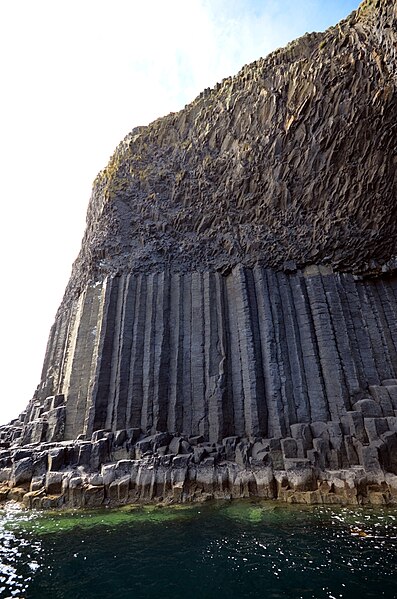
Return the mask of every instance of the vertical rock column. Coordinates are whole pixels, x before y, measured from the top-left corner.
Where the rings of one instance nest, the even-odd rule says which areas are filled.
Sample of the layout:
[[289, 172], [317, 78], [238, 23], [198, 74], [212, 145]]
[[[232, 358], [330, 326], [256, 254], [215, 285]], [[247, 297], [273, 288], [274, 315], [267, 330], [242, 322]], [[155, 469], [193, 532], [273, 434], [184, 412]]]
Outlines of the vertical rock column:
[[98, 364], [103, 355], [102, 346], [98, 347], [101, 337], [101, 332], [103, 325], [103, 316], [106, 312], [108, 288], [106, 282], [103, 286], [89, 286], [79, 299], [72, 333], [69, 339], [70, 351], [67, 351], [68, 358], [64, 365], [65, 372], [62, 392], [67, 399], [66, 416], [65, 439], [74, 439], [85, 430], [88, 411], [91, 406], [90, 398], [92, 391], [92, 384], [95, 380]]
[[44, 418], [47, 394], [64, 394], [66, 413], [65, 439], [72, 439], [83, 433], [89, 438], [95, 429], [139, 428], [148, 433], [162, 430], [189, 435], [201, 435], [214, 442], [231, 435], [254, 438], [260, 436], [282, 438], [291, 435], [290, 426], [297, 423], [341, 421], [357, 400], [368, 395], [368, 386], [397, 377], [397, 345], [395, 317], [397, 313], [397, 284], [393, 278], [375, 281], [357, 281], [350, 275], [339, 275], [315, 266], [290, 276], [257, 266], [252, 270], [238, 265], [227, 277], [212, 272], [131, 274], [107, 278], [103, 282], [88, 286], [75, 303], [59, 315], [50, 335], [43, 371], [43, 379], [36, 396], [26, 412], [25, 423]]

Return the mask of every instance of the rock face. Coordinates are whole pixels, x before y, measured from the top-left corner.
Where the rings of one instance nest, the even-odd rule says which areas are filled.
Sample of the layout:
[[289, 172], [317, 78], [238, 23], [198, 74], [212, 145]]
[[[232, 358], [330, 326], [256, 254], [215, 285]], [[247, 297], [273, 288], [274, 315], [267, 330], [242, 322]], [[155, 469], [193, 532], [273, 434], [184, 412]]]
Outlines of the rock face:
[[[336, 274], [323, 267], [308, 267], [302, 272], [288, 275], [258, 266], [251, 269], [238, 266], [227, 276], [212, 272], [133, 274], [105, 278], [103, 282], [89, 285], [74, 304], [57, 320], [51, 335], [43, 371], [45, 375], [36, 399], [29, 404], [25, 417], [24, 442], [75, 439], [82, 433], [86, 439], [99, 429], [138, 428], [150, 434], [160, 431], [202, 436], [211, 442], [219, 442], [227, 436], [282, 438], [289, 435], [291, 426], [300, 423], [341, 421], [383, 381], [397, 377], [397, 277], [357, 282], [351, 274]], [[397, 399], [393, 393], [389, 398], [374, 394], [379, 411], [368, 416], [393, 417]]]
[[[347, 19], [323, 34], [309, 34], [205, 91], [182, 111], [136, 129], [124, 139], [94, 183], [83, 244], [49, 338], [40, 384], [24, 415], [1, 430], [3, 480], [43, 498], [54, 494], [68, 504], [71, 489], [80, 489], [83, 505], [122, 494], [123, 500], [163, 498], [182, 500], [204, 495], [227, 496], [256, 495], [300, 499], [295, 493], [313, 493], [304, 501], [326, 501], [339, 487], [342, 497], [395, 499], [397, 467], [397, 291], [396, 151], [397, 7], [392, 0], [366, 1]], [[106, 478], [112, 462], [116, 475]]]
[[396, 6], [391, 0], [374, 0], [366, 3], [346, 20], [323, 34], [311, 34], [242, 69], [236, 76], [224, 80], [213, 89], [208, 89], [182, 111], [132, 131], [118, 147], [106, 168], [97, 176], [88, 212], [87, 227], [81, 252], [74, 267], [67, 297], [82, 291], [87, 282], [102, 279], [104, 275], [125, 272], [161, 272], [166, 268], [181, 272], [213, 270], [224, 273], [239, 264], [251, 267], [257, 264], [284, 270], [292, 260], [299, 266], [324, 263], [339, 269], [359, 272], [376, 271], [396, 254], [396, 222], [393, 215], [396, 205]]

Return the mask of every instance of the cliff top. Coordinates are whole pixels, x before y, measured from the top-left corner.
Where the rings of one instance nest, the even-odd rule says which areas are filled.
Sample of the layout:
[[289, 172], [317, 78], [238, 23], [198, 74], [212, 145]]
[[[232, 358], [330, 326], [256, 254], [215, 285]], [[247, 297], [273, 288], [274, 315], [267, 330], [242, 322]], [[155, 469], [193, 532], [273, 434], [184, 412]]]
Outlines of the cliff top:
[[75, 263], [67, 294], [78, 292], [87, 281], [126, 271], [195, 270], [215, 270], [226, 272], [239, 262], [248, 266], [258, 263], [280, 269], [289, 269], [314, 263], [331, 265], [335, 269], [357, 272], [378, 271], [396, 255], [396, 224], [393, 216], [396, 205], [396, 41], [397, 8], [392, 0], [366, 0], [349, 17], [325, 32], [308, 34], [263, 58], [243, 67], [237, 75], [225, 79], [212, 89], [208, 88], [180, 112], [167, 115], [144, 127], [137, 127], [120, 143], [106, 167], [96, 178], [87, 216], [87, 226], [81, 251]]

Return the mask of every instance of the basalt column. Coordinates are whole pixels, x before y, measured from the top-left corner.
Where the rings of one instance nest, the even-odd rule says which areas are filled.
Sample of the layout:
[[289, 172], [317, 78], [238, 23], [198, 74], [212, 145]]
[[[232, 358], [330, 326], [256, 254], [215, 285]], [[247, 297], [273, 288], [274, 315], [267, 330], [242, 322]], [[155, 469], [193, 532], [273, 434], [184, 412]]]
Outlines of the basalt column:
[[140, 274], [109, 277], [99, 284], [88, 286], [72, 308], [69, 330], [60, 316], [50, 337], [45, 364], [49, 364], [34, 404], [39, 405], [49, 395], [64, 395], [66, 412], [65, 439], [73, 439], [81, 435], [90, 438], [93, 431], [103, 429], [139, 428], [147, 434], [162, 430], [189, 435], [200, 435], [214, 442], [233, 434], [250, 438], [290, 436], [291, 424], [329, 421], [342, 422], [354, 404], [368, 393], [368, 387], [397, 377], [397, 348], [395, 326], [397, 278], [356, 281], [353, 276], [336, 274], [324, 268], [311, 267], [301, 272], [288, 275], [258, 266], [253, 269], [237, 267], [227, 276], [210, 272]]
[[[40, 384], [22, 416], [0, 431], [0, 441], [4, 446], [77, 441], [69, 457], [72, 468], [85, 464], [95, 470], [110, 461], [135, 457], [189, 455], [192, 460], [235, 460], [236, 469], [257, 462], [278, 472], [294, 463], [321, 471], [360, 465], [369, 470], [384, 468], [397, 474], [397, 181], [397, 10], [395, 0], [365, 0], [347, 19], [323, 33], [308, 34], [207, 89], [183, 109], [130, 131], [95, 180], [88, 208], [86, 232], [48, 342]], [[88, 460], [86, 453], [90, 441], [93, 453]], [[2, 466], [11, 469], [6, 455]]]

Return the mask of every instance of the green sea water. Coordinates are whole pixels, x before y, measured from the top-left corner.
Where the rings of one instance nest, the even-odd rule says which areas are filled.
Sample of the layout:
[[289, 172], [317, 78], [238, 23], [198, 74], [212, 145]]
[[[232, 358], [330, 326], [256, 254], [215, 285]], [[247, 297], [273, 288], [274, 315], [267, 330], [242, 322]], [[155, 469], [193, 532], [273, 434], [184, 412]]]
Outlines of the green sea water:
[[397, 510], [320, 507], [306, 508], [282, 505], [272, 502], [246, 502], [239, 502], [169, 507], [130, 507], [122, 509], [67, 513], [28, 513], [11, 507], [0, 513], [0, 597], [12, 597], [41, 599], [142, 598], [187, 599], [224, 598], [363, 599], [373, 597], [397, 598]]

